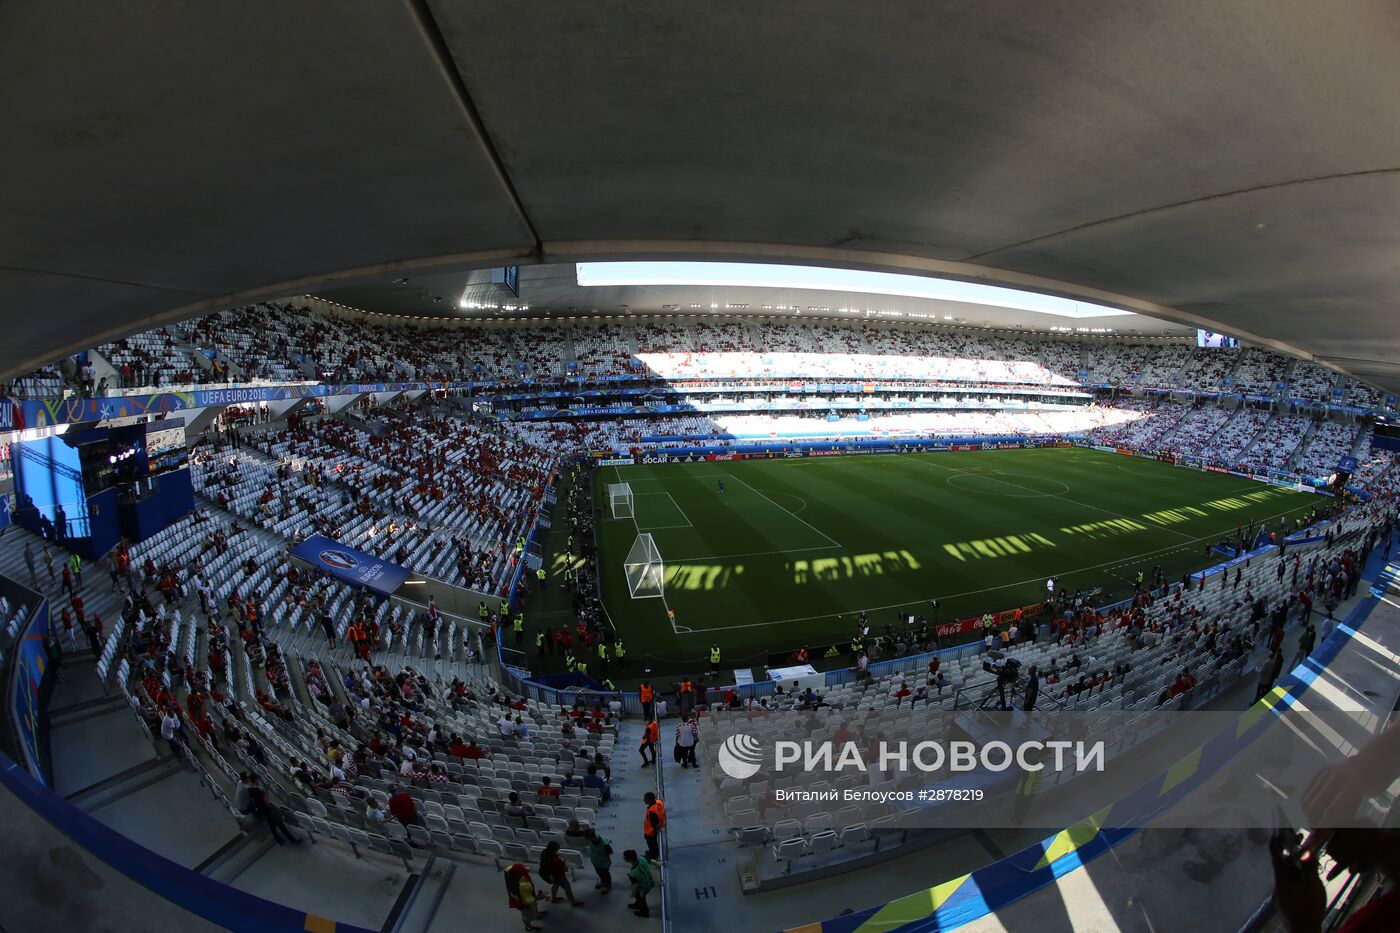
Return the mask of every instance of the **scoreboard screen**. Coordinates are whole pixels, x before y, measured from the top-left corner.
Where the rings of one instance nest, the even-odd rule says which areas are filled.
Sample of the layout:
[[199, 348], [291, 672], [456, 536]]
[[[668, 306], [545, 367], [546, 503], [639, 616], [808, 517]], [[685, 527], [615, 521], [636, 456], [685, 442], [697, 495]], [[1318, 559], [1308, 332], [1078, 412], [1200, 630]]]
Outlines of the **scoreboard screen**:
[[1400, 421], [1385, 419], [1378, 419], [1375, 423], [1373, 430], [1372, 445], [1373, 449], [1385, 450], [1393, 452], [1400, 452]]

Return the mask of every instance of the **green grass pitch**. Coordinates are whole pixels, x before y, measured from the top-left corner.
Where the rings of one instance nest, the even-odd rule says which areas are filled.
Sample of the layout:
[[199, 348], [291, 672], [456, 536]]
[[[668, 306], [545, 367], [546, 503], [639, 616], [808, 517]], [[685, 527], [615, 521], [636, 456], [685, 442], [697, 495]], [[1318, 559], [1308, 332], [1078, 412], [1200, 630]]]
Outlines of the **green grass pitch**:
[[[727, 667], [762, 664], [769, 653], [845, 640], [854, 628], [853, 613], [868, 609], [877, 632], [900, 611], [926, 615], [931, 597], [941, 600], [940, 622], [1041, 601], [1047, 576], [1060, 575], [1062, 589], [1100, 586], [1108, 593], [1128, 593], [1135, 573], [1161, 562], [1170, 580], [1219, 560], [1204, 554], [1205, 546], [1244, 523], [1301, 515], [1322, 504], [1315, 496], [1231, 476], [1193, 471], [1155, 461], [1083, 449], [1037, 449], [601, 467], [594, 475], [601, 590], [607, 612], [634, 657], [648, 656], [661, 665], [696, 662], [718, 641]], [[652, 533], [665, 565], [665, 599], [629, 597], [622, 565], [639, 531]], [[611, 519], [607, 488], [616, 481], [629, 483], [635, 496], [634, 519]], [[676, 611], [673, 627], [665, 608]]]

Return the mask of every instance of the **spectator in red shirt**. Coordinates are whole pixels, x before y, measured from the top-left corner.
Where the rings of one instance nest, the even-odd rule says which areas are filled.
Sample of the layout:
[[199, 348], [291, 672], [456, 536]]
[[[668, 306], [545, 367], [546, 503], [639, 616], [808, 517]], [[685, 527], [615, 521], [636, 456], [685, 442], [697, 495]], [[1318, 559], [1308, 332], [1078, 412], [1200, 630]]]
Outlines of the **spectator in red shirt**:
[[1192, 674], [1187, 670], [1183, 669], [1178, 675], [1173, 684], [1171, 690], [1171, 697], [1179, 696], [1187, 692], [1195, 686], [1196, 680]]
[[553, 786], [549, 776], [543, 776], [541, 779], [541, 785], [537, 791], [537, 795], [542, 802], [551, 799], [556, 803], [560, 800], [560, 793], [558, 788]]
[[899, 708], [901, 706], [903, 699], [911, 695], [911, 692], [907, 686], [907, 683], [902, 682], [898, 690], [892, 695], [896, 700], [896, 707]]
[[408, 791], [397, 786], [393, 786], [390, 790], [390, 796], [388, 804], [390, 814], [406, 827], [418, 823], [415, 801]]

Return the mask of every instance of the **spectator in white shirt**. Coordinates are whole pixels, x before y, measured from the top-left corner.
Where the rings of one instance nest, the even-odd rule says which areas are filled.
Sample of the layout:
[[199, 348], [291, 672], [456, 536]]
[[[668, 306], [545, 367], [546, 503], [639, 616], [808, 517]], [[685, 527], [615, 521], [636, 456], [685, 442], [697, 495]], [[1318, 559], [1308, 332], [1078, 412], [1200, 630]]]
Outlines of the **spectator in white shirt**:
[[161, 720], [161, 734], [163, 739], [171, 745], [172, 751], [178, 754], [179, 750], [177, 742], [182, 739], [181, 731], [182, 725], [179, 718], [173, 710], [167, 710]]

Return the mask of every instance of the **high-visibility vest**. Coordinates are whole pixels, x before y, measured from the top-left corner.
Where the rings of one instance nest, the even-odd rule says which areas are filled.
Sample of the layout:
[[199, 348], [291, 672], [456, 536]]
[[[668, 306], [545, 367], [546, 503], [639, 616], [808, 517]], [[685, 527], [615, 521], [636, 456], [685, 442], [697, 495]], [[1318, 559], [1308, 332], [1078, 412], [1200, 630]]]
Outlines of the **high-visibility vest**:
[[626, 654], [623, 643], [620, 639], [615, 642], [613, 649], [613, 655], [616, 659], [620, 660], [624, 658]]
[[721, 654], [719, 648], [717, 646], [710, 648], [710, 662], [716, 665], [720, 663]]
[[588, 664], [585, 659], [578, 659], [576, 662], [576, 669], [578, 673], [585, 675], [587, 674]]
[[570, 672], [574, 672], [576, 665], [576, 661], [572, 654], [573, 653], [566, 653], [565, 658], [565, 662], [566, 670]]
[[537, 648], [543, 648], [545, 641], [545, 637], [543, 632], [537, 632], [535, 638], [535, 644]]
[[643, 743], [655, 743], [659, 741], [659, 727], [654, 719], [645, 726]]
[[616, 691], [616, 686], [614, 682], [609, 678], [605, 678], [603, 685], [606, 690], [612, 691]]
[[524, 624], [524, 619], [523, 614], [518, 614], [513, 621], [513, 631], [517, 633], [523, 632]]
[[606, 643], [602, 643], [600, 642], [597, 647], [597, 653], [599, 658], [605, 660], [607, 659], [607, 647]]
[[[666, 825], [666, 812], [664, 802], [659, 799], [645, 809], [647, 815], [655, 814], [657, 827], [663, 829]], [[651, 820], [644, 817], [645, 831], [645, 835], [649, 836], [654, 834], [651, 830]]]
[[480, 603], [479, 610], [479, 617], [483, 620], [488, 619], [489, 612], [486, 604], [484, 601]]
[[543, 567], [542, 567], [537, 570], [537, 578], [542, 581], [546, 580], [547, 574]]
[[644, 684], [639, 687], [640, 700], [644, 703], [650, 703], [653, 699], [653, 689], [649, 684]]

